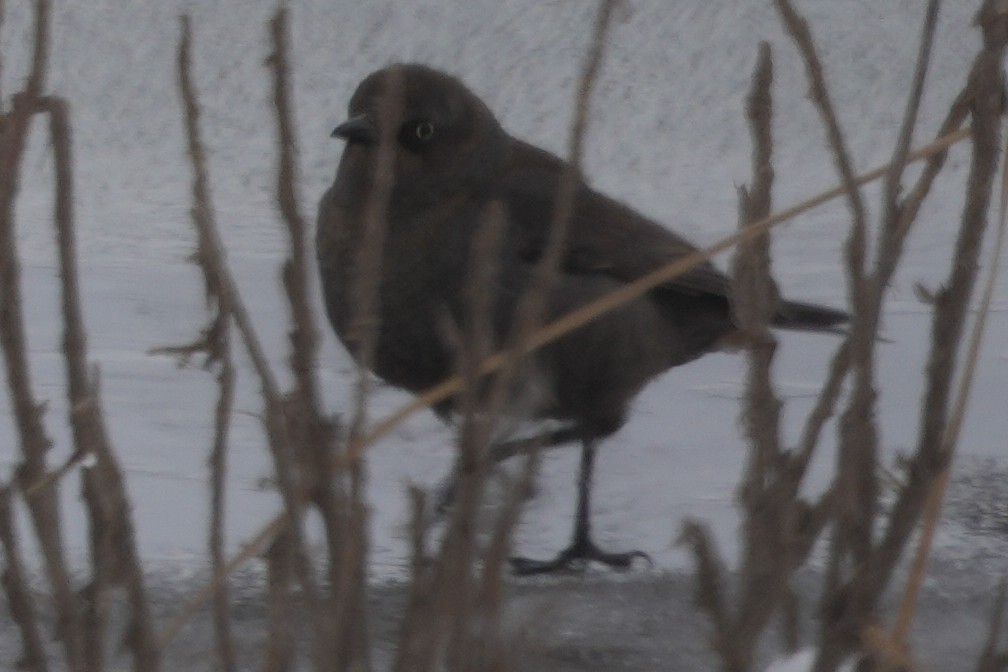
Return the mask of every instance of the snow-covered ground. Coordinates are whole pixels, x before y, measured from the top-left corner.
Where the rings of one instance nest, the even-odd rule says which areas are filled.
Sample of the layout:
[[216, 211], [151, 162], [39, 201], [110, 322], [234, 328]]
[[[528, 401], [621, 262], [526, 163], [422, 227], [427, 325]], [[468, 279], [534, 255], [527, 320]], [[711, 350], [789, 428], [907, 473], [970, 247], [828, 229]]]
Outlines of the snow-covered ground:
[[[178, 13], [192, 12], [195, 66], [217, 216], [233, 270], [278, 372], [284, 371], [286, 314], [277, 279], [286, 244], [273, 197], [275, 131], [269, 90], [267, 22], [273, 1], [165, 2], [81, 0], [56, 3], [49, 90], [70, 100], [73, 122], [82, 282], [92, 358], [101, 366], [104, 402], [114, 444], [126, 469], [143, 556], [174, 577], [204, 572], [207, 517], [206, 459], [212, 431], [213, 376], [146, 352], [191, 339], [205, 320], [199, 275], [186, 260], [196, 240], [188, 217], [190, 172], [184, 149], [174, 67]], [[750, 144], [742, 108], [759, 39], [771, 41], [775, 58], [776, 205], [781, 208], [837, 182], [820, 123], [809, 101], [801, 63], [766, 0], [715, 0], [699, 3], [635, 2], [608, 38], [608, 52], [592, 108], [585, 170], [594, 184], [702, 244], [712, 242], [736, 227], [736, 186], [748, 181]], [[379, 4], [302, 0], [290, 2], [294, 101], [300, 147], [301, 211], [311, 219], [317, 198], [332, 177], [342, 144], [329, 138], [358, 79], [393, 60], [421, 60], [461, 76], [491, 106], [511, 133], [563, 153], [575, 85], [596, 5], [592, 3], [525, 0], [396, 0]], [[677, 574], [689, 568], [688, 556], [672, 544], [684, 515], [708, 520], [726, 557], [734, 557], [734, 491], [745, 450], [737, 421], [743, 362], [736, 356], [712, 355], [659, 378], [638, 400], [631, 423], [608, 443], [597, 468], [596, 525], [601, 542], [648, 551], [660, 571]], [[865, 170], [887, 161], [903, 110], [922, 20], [924, 0], [816, 2], [798, 2], [813, 28], [856, 165]], [[1006, 570], [1004, 490], [1008, 428], [1008, 274], [1002, 273], [963, 437], [948, 518], [940, 531], [938, 555], [948, 573], [940, 583], [982, 592]], [[946, 274], [961, 206], [968, 152], [957, 147], [924, 210], [886, 304], [885, 333], [892, 342], [880, 346], [880, 424], [889, 456], [914, 447], [930, 316], [914, 296], [914, 283], [935, 287]], [[18, 210], [25, 302], [35, 394], [47, 402], [54, 463], [70, 451], [63, 386], [56, 270], [50, 219], [50, 154], [40, 131], [30, 147]], [[406, 575], [406, 483], [435, 484], [448, 468], [452, 436], [427, 413], [414, 418], [369, 452], [373, 580], [377, 586]], [[839, 200], [776, 230], [774, 274], [789, 297], [845, 305], [841, 252], [850, 217]], [[259, 408], [255, 380], [243, 361], [230, 459], [228, 544], [234, 549], [277, 511], [276, 496], [261, 484], [271, 467], [255, 415]], [[930, 138], [962, 83], [980, 38], [971, 23], [978, 2], [945, 2], [917, 139]], [[577, 451], [555, 451], [544, 460], [537, 497], [528, 504], [516, 541], [522, 554], [549, 555], [567, 541]], [[837, 340], [782, 333], [776, 369], [788, 437], [796, 436]], [[4, 57], [0, 91], [16, 91], [28, 53], [27, 3], [10, 3], [0, 36]], [[347, 409], [352, 380], [348, 358], [325, 325], [319, 371], [331, 409]], [[68, 542], [81, 562], [87, 546], [74, 477], [64, 485]], [[6, 393], [0, 397], [0, 477], [7, 478], [19, 457]], [[379, 418], [408, 401], [404, 394], [383, 388], [373, 401], [372, 417]], [[832, 456], [824, 453], [813, 487], [821, 486]], [[870, 213], [878, 214], [878, 188], [866, 188]]]

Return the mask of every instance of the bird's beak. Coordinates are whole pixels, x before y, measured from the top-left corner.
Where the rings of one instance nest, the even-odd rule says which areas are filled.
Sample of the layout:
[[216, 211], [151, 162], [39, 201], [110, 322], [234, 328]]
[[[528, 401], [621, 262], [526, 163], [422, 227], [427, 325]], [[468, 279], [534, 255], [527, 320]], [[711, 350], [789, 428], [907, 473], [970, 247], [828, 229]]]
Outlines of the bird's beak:
[[377, 130], [374, 124], [366, 114], [363, 114], [353, 117], [339, 125], [333, 131], [330, 137], [337, 137], [352, 142], [360, 142], [366, 144], [372, 144], [377, 138]]

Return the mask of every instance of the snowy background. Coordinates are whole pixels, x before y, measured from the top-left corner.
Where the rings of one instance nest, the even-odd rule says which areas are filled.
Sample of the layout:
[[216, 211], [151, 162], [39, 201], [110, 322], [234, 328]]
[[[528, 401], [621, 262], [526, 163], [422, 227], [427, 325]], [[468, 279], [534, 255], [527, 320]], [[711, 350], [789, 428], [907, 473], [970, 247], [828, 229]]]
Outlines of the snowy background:
[[[275, 131], [266, 58], [270, 48], [265, 24], [276, 5], [263, 1], [168, 2], [69, 0], [54, 7], [53, 51], [48, 89], [71, 102], [84, 310], [92, 358], [101, 366], [103, 396], [112, 439], [127, 473], [142, 555], [165, 577], [204, 573], [207, 512], [206, 464], [216, 390], [212, 375], [147, 353], [153, 347], [190, 341], [205, 318], [200, 276], [187, 261], [195, 242], [175, 68], [179, 12], [193, 15], [193, 57], [216, 212], [232, 267], [278, 371], [284, 370], [286, 314], [277, 278], [287, 245], [274, 202]], [[585, 169], [594, 185], [704, 245], [736, 227], [736, 186], [748, 182], [750, 143], [742, 109], [759, 39], [771, 41], [775, 58], [776, 205], [778, 210], [837, 182], [817, 114], [807, 99], [803, 67], [768, 1], [709, 0], [704, 2], [637, 1], [612, 33], [592, 109]], [[512, 134], [563, 153], [574, 91], [596, 4], [576, 1], [500, 0], [360, 2], [305, 0], [290, 2], [293, 91], [299, 146], [301, 211], [313, 221], [316, 200], [332, 178], [342, 144], [329, 138], [358, 80], [392, 61], [421, 61], [457, 74], [485, 99]], [[643, 549], [655, 559], [657, 574], [680, 577], [690, 558], [672, 544], [683, 516], [710, 521], [722, 550], [733, 558], [736, 520], [732, 499], [746, 448], [737, 421], [743, 361], [734, 355], [712, 355], [663, 376], [640, 397], [629, 425], [606, 444], [598, 462], [595, 526], [603, 545]], [[1008, 392], [1008, 274], [1001, 274], [935, 566], [945, 573], [930, 588], [955, 595], [985, 594], [1006, 569]], [[859, 171], [887, 162], [903, 111], [925, 4], [922, 0], [807, 2], [797, 3], [813, 29], [840, 118]], [[969, 154], [957, 147], [924, 210], [886, 304], [885, 333], [892, 343], [880, 346], [880, 424], [888, 459], [914, 446], [931, 317], [912, 291], [916, 282], [933, 288], [947, 275]], [[57, 275], [51, 220], [51, 155], [39, 131], [30, 146], [17, 210], [34, 390], [45, 401], [55, 463], [70, 453], [63, 384]], [[373, 509], [371, 578], [377, 587], [402, 579], [407, 568], [406, 483], [435, 484], [449, 466], [452, 436], [429, 414], [421, 414], [370, 451], [370, 499]], [[773, 271], [788, 296], [838, 306], [846, 305], [841, 253], [850, 220], [841, 200], [775, 230]], [[255, 381], [244, 361], [229, 460], [228, 545], [235, 548], [277, 512], [277, 498], [262, 482], [272, 470], [255, 415], [260, 409]], [[932, 136], [964, 78], [980, 40], [971, 22], [978, 2], [944, 3], [916, 144]], [[547, 556], [566, 543], [573, 505], [577, 450], [550, 453], [516, 539], [520, 553]], [[783, 333], [775, 371], [785, 406], [785, 435], [795, 438], [837, 339]], [[0, 36], [4, 56], [0, 87], [5, 95], [19, 88], [31, 45], [27, 3], [10, 3]], [[347, 409], [352, 380], [348, 357], [322, 322], [325, 338], [318, 369], [332, 410]], [[86, 539], [74, 477], [63, 488], [71, 556], [84, 563]], [[7, 480], [20, 455], [7, 396], [0, 394], [0, 476]], [[387, 388], [374, 397], [372, 416], [377, 419], [409, 399]], [[821, 487], [832, 457], [826, 452], [811, 487]], [[866, 189], [870, 214], [878, 214], [877, 187]]]

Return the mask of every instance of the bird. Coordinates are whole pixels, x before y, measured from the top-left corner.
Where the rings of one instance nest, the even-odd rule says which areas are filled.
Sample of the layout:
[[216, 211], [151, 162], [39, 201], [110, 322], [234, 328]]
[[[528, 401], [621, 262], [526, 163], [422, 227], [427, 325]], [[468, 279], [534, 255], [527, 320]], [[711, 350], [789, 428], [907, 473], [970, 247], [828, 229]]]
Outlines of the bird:
[[[316, 234], [316, 253], [325, 308], [335, 333], [354, 357], [358, 347], [354, 325], [354, 277], [368, 219], [379, 184], [374, 169], [384, 149], [390, 174], [384, 193], [386, 223], [378, 282], [378, 323], [370, 365], [372, 372], [392, 386], [419, 393], [454, 375], [459, 341], [445, 327], [445, 319], [463, 325], [471, 312], [467, 288], [471, 284], [473, 240], [492, 207], [502, 214], [502, 231], [495, 255], [499, 270], [492, 286], [491, 329], [496, 347], [505, 343], [516, 319], [519, 302], [545, 252], [561, 182], [569, 165], [558, 156], [508, 134], [487, 105], [458, 78], [420, 63], [396, 63], [372, 72], [361, 81], [349, 100], [347, 119], [331, 132], [345, 143], [333, 183], [320, 198]], [[580, 443], [581, 453], [574, 527], [570, 544], [551, 559], [511, 558], [512, 570], [519, 575], [579, 569], [594, 561], [623, 571], [647, 555], [641, 551], [613, 552], [601, 549], [591, 536], [591, 487], [598, 444], [626, 424], [631, 402], [652, 379], [672, 368], [737, 343], [739, 332], [730, 308], [731, 281], [709, 261], [650, 290], [646, 294], [533, 352], [519, 396], [532, 400], [531, 417], [560, 424], [550, 442]], [[565, 244], [545, 302], [545, 320], [553, 320], [698, 249], [690, 241], [623, 203], [592, 188], [578, 173]], [[850, 318], [844, 310], [780, 299], [770, 323], [777, 328], [834, 332]], [[447, 421], [457, 412], [457, 400], [448, 398], [433, 409]]]

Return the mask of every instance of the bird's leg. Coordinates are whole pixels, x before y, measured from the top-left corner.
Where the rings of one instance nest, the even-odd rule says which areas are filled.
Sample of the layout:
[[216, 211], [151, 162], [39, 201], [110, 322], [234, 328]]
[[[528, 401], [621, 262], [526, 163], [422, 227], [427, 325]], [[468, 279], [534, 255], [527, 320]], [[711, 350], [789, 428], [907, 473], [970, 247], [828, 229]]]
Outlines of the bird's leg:
[[490, 450], [490, 460], [495, 463], [503, 461], [516, 455], [525, 454], [530, 454], [537, 451], [549, 449], [564, 445], [579, 439], [582, 435], [580, 430], [575, 424], [568, 424], [531, 437], [516, 439], [495, 443]]
[[578, 487], [578, 498], [572, 543], [552, 560], [542, 561], [525, 558], [511, 558], [510, 562], [513, 570], [517, 575], [529, 575], [571, 569], [591, 561], [600, 562], [616, 569], [628, 569], [636, 558], [644, 559], [649, 565], [653, 563], [648, 555], [638, 550], [620, 553], [611, 553], [600, 550], [591, 539], [590, 518], [590, 493], [596, 446], [593, 439], [583, 441]]
[[[574, 424], [563, 426], [529, 437], [498, 442], [490, 446], [489, 460], [494, 465], [516, 455], [530, 454], [536, 451], [554, 448], [571, 442], [580, 437], [581, 433]], [[436, 502], [436, 512], [439, 516], [444, 514], [453, 504], [458, 484], [458, 476], [457, 471], [453, 469], [438, 488]]]

